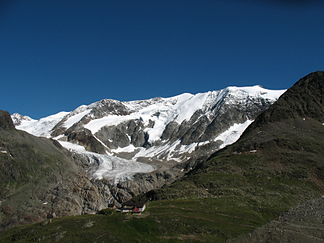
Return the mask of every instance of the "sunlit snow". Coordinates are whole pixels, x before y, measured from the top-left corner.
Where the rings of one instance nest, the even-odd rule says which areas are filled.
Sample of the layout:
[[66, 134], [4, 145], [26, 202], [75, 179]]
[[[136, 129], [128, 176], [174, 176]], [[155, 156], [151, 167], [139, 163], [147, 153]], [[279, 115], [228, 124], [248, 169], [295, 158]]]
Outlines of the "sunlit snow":
[[237, 141], [245, 130], [253, 121], [251, 120], [247, 120], [247, 121], [241, 124], [235, 124], [229, 128], [229, 129], [217, 136], [214, 140], [215, 141], [219, 140], [223, 142], [220, 147], [220, 148], [224, 148], [224, 147], [233, 143]]
[[91, 112], [91, 109], [86, 109], [88, 110], [85, 110], [81, 112], [69, 117], [64, 123], [64, 125], [67, 129], [68, 128], [72, 126], [76, 123], [78, 122], [85, 116]]
[[35, 136], [37, 136], [50, 137], [51, 131], [68, 113], [69, 115], [69, 112], [59, 112], [59, 113], [43, 118], [39, 120], [30, 119], [26, 120], [22, 120], [20, 125], [16, 126], [17, 129], [25, 131]]

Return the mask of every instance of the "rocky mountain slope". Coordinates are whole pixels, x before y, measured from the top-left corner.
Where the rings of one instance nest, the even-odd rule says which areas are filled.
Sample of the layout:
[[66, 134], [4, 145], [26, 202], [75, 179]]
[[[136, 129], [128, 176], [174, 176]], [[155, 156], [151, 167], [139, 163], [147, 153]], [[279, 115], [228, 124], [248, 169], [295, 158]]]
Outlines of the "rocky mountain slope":
[[95, 212], [108, 205], [107, 200], [111, 198], [109, 190], [99, 191], [104, 188], [96, 186], [87, 176], [82, 166], [80, 158], [75, 158], [56, 141], [43, 138], [35, 137], [25, 132], [16, 130], [8, 112], [0, 111], [0, 231], [6, 228], [16, 225], [41, 221], [54, 215], [58, 216], [73, 215]]
[[[324, 80], [324, 72], [316, 72], [308, 75], [299, 81], [283, 95], [270, 108], [257, 117], [237, 142], [213, 154], [208, 160], [200, 161], [197, 166], [183, 177], [175, 182], [160, 189], [151, 191], [143, 195], [133, 198], [133, 202], [141, 200], [149, 200], [147, 211], [141, 216], [129, 216], [110, 211], [110, 216], [96, 215], [54, 220], [54, 222], [47, 225], [33, 225], [11, 230], [2, 235], [0, 239], [4, 242], [14, 242], [16, 239], [26, 243], [32, 239], [42, 242], [69, 242], [73, 241], [82, 242], [175, 242], [179, 241], [198, 242], [222, 242], [247, 234], [277, 218], [281, 214], [294, 207], [313, 198], [319, 198], [324, 194]], [[298, 233], [315, 237], [307, 237], [308, 242], [316, 242], [323, 239], [319, 228], [310, 229], [307, 224], [298, 228]], [[322, 204], [316, 199], [310, 206], [314, 205], [315, 215], [322, 210]], [[309, 212], [302, 205], [290, 212]], [[291, 221], [303, 219], [307, 214], [292, 213], [298, 218]], [[270, 239], [265, 235], [259, 236], [263, 239]], [[316, 230], [309, 235], [310, 230]]]

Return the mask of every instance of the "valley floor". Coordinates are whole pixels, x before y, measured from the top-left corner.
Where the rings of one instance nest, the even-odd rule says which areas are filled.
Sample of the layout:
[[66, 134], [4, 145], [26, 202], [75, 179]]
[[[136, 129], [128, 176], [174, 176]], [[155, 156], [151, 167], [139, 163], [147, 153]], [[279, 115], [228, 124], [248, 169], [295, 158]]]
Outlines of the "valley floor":
[[[268, 208], [268, 211], [261, 210], [258, 213], [246, 198], [224, 197], [222, 198], [188, 199], [154, 201], [149, 203], [148, 209], [141, 215], [122, 214], [112, 210], [106, 210], [102, 212], [104, 215], [87, 215], [72, 217], [66, 217], [31, 225], [17, 227], [1, 234], [0, 238], [0, 242], [85, 242], [197, 242], [224, 242], [229, 239], [238, 237], [239, 235], [246, 234], [264, 224], [276, 215], [278, 209], [272, 209]], [[318, 215], [324, 210], [324, 199], [317, 199], [322, 203], [312, 204], [313, 212]], [[302, 206], [305, 210], [299, 209], [299, 214], [294, 214], [295, 222], [299, 218], [305, 220], [303, 213], [306, 209]], [[324, 240], [323, 231], [317, 230], [317, 239]], [[256, 233], [259, 237], [266, 235], [270, 232], [264, 230]], [[251, 242], [243, 238], [234, 242]], [[280, 225], [275, 226], [278, 235]], [[309, 242], [322, 242], [320, 241], [306, 241]], [[322, 227], [321, 224], [316, 227]], [[256, 239], [254, 242], [260, 242]]]

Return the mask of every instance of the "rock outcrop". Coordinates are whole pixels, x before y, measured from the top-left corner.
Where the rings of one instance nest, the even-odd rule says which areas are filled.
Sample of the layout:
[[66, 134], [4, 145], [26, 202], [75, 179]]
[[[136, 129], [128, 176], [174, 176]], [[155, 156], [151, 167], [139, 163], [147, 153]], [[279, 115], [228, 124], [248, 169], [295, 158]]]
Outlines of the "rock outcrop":
[[0, 111], [0, 128], [5, 129], [14, 129], [15, 127], [11, 118], [10, 114], [8, 112], [1, 110]]

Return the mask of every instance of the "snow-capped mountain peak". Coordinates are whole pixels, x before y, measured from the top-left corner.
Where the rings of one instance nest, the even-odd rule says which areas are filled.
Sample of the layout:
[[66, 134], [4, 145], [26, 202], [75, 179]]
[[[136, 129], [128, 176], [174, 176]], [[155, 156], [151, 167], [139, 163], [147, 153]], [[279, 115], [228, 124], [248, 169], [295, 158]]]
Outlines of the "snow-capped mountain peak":
[[12, 114], [11, 116], [14, 123], [17, 129], [26, 131], [27, 132], [31, 134], [36, 136], [51, 137], [50, 135], [51, 131], [54, 127], [62, 118], [68, 114], [70, 113], [68, 112], [59, 112], [59, 113], [37, 120], [30, 118], [31, 117], [21, 115], [17, 113]]
[[[186, 93], [167, 98], [154, 98], [146, 100], [128, 101], [124, 102], [110, 99], [104, 99], [88, 105], [83, 105], [70, 112], [61, 112], [51, 116], [36, 120], [16, 114], [12, 115], [17, 128], [38, 136], [52, 137], [58, 140], [69, 149], [83, 147], [84, 151], [79, 149], [75, 152], [82, 153], [98, 153], [110, 155], [109, 162], [114, 155], [119, 162], [121, 157], [125, 166], [125, 159], [147, 163], [148, 160], [155, 163], [163, 163], [167, 161], [180, 162], [199, 155], [203, 153], [208, 154], [236, 141], [247, 127], [255, 118], [259, 114], [276, 101], [285, 90], [268, 90], [259, 86], [243, 87], [230, 86], [224, 89], [195, 94]], [[97, 155], [102, 159], [106, 157]]]
[[18, 113], [15, 113], [11, 115], [11, 117], [15, 126], [18, 126], [22, 124], [23, 122], [27, 121], [31, 121], [35, 120], [33, 119], [32, 118], [28, 116], [24, 116]]

